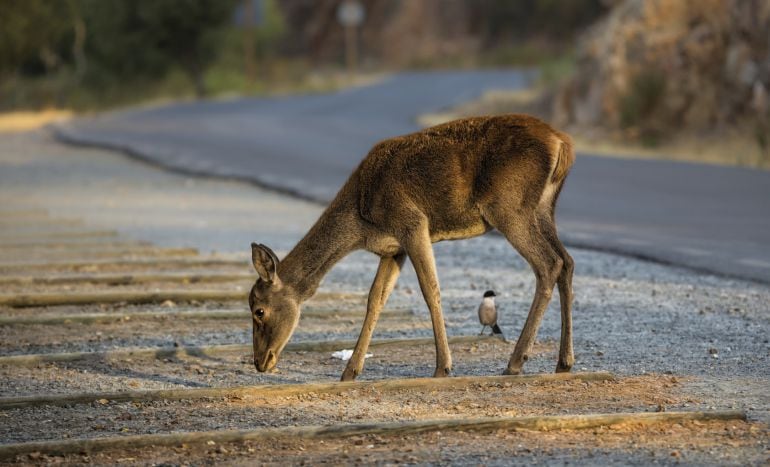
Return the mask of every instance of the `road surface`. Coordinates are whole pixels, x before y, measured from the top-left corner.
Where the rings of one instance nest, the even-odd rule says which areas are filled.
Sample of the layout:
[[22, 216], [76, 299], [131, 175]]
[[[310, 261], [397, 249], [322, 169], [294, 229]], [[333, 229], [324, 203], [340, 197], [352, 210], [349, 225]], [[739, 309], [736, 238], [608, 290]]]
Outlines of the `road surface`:
[[[523, 87], [531, 80], [527, 74], [514, 71], [471, 71], [407, 73], [396, 75], [373, 85], [345, 90], [333, 94], [184, 103], [122, 111], [74, 121], [58, 128], [58, 136], [65, 141], [120, 149], [163, 166], [191, 173], [242, 179], [314, 200], [328, 202], [371, 146], [381, 139], [417, 130], [416, 117], [421, 113], [439, 110], [479, 96], [484, 90]], [[660, 161], [613, 159], [580, 154], [562, 195], [558, 213], [560, 229], [566, 243], [622, 253], [711, 272], [770, 283], [770, 173], [745, 169]]]

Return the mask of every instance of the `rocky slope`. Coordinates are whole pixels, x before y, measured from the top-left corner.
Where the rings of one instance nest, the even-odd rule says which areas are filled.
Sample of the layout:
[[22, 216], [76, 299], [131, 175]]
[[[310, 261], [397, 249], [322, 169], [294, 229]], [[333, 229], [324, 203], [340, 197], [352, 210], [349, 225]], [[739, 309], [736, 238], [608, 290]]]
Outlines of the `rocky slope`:
[[744, 127], [767, 152], [768, 92], [770, 81], [770, 2], [763, 0], [624, 0], [617, 3], [610, 13], [587, 32], [579, 47], [577, 72], [560, 87], [553, 102], [553, 120], [557, 125], [575, 128], [601, 128], [613, 131], [625, 138], [654, 141], [684, 129], [703, 135], [728, 132], [733, 128]]

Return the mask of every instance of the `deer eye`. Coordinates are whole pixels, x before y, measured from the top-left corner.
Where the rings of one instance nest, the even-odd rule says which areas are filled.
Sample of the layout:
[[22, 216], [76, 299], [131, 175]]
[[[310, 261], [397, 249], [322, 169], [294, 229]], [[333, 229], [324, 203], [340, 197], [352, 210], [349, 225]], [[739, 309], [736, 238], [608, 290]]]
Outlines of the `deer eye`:
[[264, 314], [264, 309], [260, 308], [259, 308], [255, 310], [254, 313], [257, 318], [263, 318]]

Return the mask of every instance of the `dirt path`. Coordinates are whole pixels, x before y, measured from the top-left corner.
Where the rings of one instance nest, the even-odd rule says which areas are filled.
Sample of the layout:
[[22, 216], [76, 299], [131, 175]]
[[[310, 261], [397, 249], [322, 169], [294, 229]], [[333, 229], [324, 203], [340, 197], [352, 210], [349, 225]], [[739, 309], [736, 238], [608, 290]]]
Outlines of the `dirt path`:
[[[492, 428], [479, 431], [434, 428], [410, 435], [365, 433], [347, 438], [277, 438], [269, 444], [252, 441], [185, 443], [153, 448], [120, 448], [59, 456], [33, 450], [3, 460], [25, 463], [51, 462], [112, 464], [185, 463], [448, 463], [605, 463], [761, 464], [770, 458], [767, 423], [770, 419], [770, 289], [765, 286], [685, 271], [612, 255], [572, 250], [577, 263], [575, 313], [576, 373], [610, 371], [617, 377], [603, 381], [557, 380], [500, 383], [484, 378], [501, 373], [514, 344], [480, 336], [474, 310], [486, 288], [497, 289], [505, 334], [513, 341], [525, 318], [534, 285], [531, 271], [500, 237], [485, 237], [435, 246], [449, 335], [458, 339], [451, 345], [456, 375], [476, 378], [464, 386], [382, 389], [368, 387], [261, 397], [258, 390], [241, 396], [115, 401], [97, 396], [85, 403], [0, 409], [0, 450], [21, 442], [59, 441], [231, 430], [400, 423], [419, 421], [594, 414], [691, 412], [736, 409], [747, 412], [749, 421], [692, 421], [646, 425], [630, 422], [586, 429], [531, 432]], [[326, 347], [318, 351], [301, 344], [355, 341], [362, 319], [367, 288], [377, 264], [369, 254], [355, 253], [333, 269], [316, 298], [308, 303], [296, 334], [274, 373], [256, 373], [249, 352], [250, 330], [244, 300], [163, 300], [164, 293], [212, 290], [238, 294], [248, 291], [247, 247], [253, 239], [275, 246], [280, 255], [286, 253], [320, 212], [319, 207], [240, 184], [199, 180], [164, 173], [108, 152], [72, 149], [53, 144], [42, 132], [0, 137], [0, 296], [126, 292], [153, 295], [147, 303], [105, 303], [24, 307], [0, 306], [0, 357], [85, 352], [81, 359], [29, 365], [0, 364], [0, 399], [93, 393], [293, 384], [336, 381], [345, 365]], [[413, 272], [408, 266], [380, 322], [362, 381], [404, 381], [432, 374], [434, 345], [421, 339], [433, 335]], [[526, 373], [551, 373], [557, 359], [559, 329], [557, 302], [547, 314]], [[36, 267], [8, 266], [24, 260], [27, 246]], [[193, 261], [222, 258], [230, 262], [204, 265]], [[201, 253], [177, 254], [184, 248], [197, 248]], [[166, 258], [185, 260], [161, 266]], [[130, 259], [119, 266], [109, 258]], [[80, 267], [63, 265], [81, 259]]]

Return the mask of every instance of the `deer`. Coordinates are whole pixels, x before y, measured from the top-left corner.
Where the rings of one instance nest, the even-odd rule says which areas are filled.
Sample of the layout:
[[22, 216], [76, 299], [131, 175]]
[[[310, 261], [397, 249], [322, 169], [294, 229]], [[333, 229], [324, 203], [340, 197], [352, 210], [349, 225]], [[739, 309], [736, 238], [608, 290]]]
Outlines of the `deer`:
[[444, 321], [432, 243], [477, 237], [496, 228], [529, 264], [536, 278], [535, 293], [527, 317], [503, 374], [521, 374], [554, 289], [558, 284], [561, 312], [561, 339], [556, 372], [569, 372], [574, 364], [572, 333], [572, 283], [574, 262], [556, 233], [555, 205], [575, 158], [570, 137], [532, 116], [513, 114], [460, 119], [377, 143], [350, 176], [310, 230], [281, 261], [269, 247], [252, 242], [252, 261], [258, 277], [248, 296], [253, 324], [253, 358], [257, 372], [271, 371], [298, 324], [301, 304], [313, 296], [327, 272], [340, 260], [353, 251], [364, 249], [379, 256], [379, 264], [368, 295], [363, 325], [351, 358], [349, 359], [340, 379], [349, 382], [362, 373], [366, 353], [381, 311], [393, 289], [406, 258], [410, 259], [430, 315], [434, 335], [436, 363], [434, 377], [451, 376], [452, 363]]

